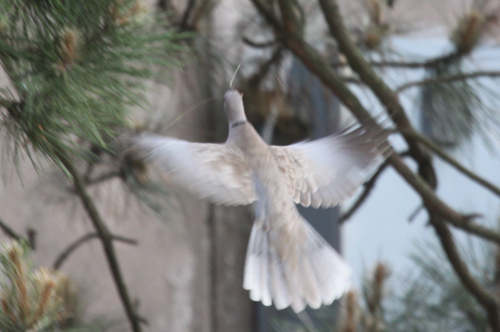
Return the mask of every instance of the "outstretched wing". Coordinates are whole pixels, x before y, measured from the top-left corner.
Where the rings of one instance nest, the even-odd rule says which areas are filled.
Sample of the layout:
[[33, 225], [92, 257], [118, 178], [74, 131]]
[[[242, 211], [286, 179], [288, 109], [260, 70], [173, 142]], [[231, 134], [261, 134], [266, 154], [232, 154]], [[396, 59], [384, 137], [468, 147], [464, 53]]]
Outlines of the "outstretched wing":
[[389, 151], [390, 146], [386, 141], [388, 134], [375, 125], [362, 126], [358, 125], [349, 127], [338, 133], [315, 141], [303, 142], [284, 147], [276, 146], [271, 146], [271, 150], [281, 170], [285, 174], [294, 197], [294, 201], [304, 206], [323, 207], [331, 207], [337, 205], [352, 195], [364, 182], [369, 173], [385, 159], [384, 155]]
[[166, 181], [183, 188], [200, 198], [207, 199], [215, 204], [234, 205], [248, 205], [257, 199], [252, 179], [251, 173], [241, 153], [222, 144], [194, 143], [176, 139], [157, 136], [145, 136], [134, 139], [134, 144], [131, 150], [133, 154], [139, 155], [146, 160], [147, 165], [153, 167], [165, 176]]

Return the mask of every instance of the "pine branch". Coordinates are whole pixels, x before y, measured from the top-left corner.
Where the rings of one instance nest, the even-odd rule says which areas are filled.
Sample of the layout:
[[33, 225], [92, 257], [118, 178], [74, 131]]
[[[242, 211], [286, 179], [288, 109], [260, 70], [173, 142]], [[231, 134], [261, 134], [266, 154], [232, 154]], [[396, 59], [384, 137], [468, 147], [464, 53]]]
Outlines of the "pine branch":
[[78, 171], [67, 155], [61, 153], [57, 156], [75, 185], [75, 189], [78, 194], [89, 217], [95, 229], [102, 244], [106, 258], [121, 300], [126, 312], [127, 317], [131, 326], [132, 331], [137, 332], [141, 331], [140, 323], [141, 319], [137, 314], [133, 306], [123, 278], [113, 244], [113, 237], [99, 213], [92, 199], [88, 194]]
[[[126, 123], [126, 115], [133, 107], [145, 105], [145, 91], [141, 81], [153, 76], [152, 65], [165, 66], [178, 63], [174, 56], [181, 50], [179, 34], [171, 30], [158, 29], [154, 22], [146, 19], [147, 13], [141, 1], [110, 1], [109, 5], [76, 1], [66, 6], [47, 6], [25, 1], [11, 3], [11, 13], [4, 18], [8, 27], [3, 30], [4, 37], [0, 43], [0, 62], [10, 79], [11, 87], [17, 91], [18, 98], [23, 101], [21, 116], [11, 118], [18, 123], [18, 145], [24, 147], [27, 140], [37, 152], [54, 157], [55, 151], [63, 149], [77, 153], [81, 149], [72, 137], [76, 137], [104, 148], [109, 136], [116, 134], [116, 129]], [[69, 24], [68, 17], [79, 25]], [[26, 36], [25, 31], [34, 31]], [[17, 16], [16, 12], [25, 14]]]
[[[7, 8], [3, 22], [7, 25], [3, 30], [0, 45], [0, 63], [11, 80], [9, 88], [17, 91], [13, 94], [20, 100], [3, 106], [8, 112], [6, 118], [15, 124], [12, 134], [20, 147], [33, 151], [57, 164], [73, 182], [76, 192], [80, 198], [102, 244], [109, 267], [120, 298], [133, 331], [140, 331], [140, 317], [135, 313], [122, 276], [112, 241], [121, 239], [111, 234], [87, 192], [85, 186], [93, 167], [82, 178], [69, 156], [84, 156], [84, 151], [78, 142], [84, 141], [105, 149], [108, 141], [126, 121], [127, 112], [135, 106], [145, 106], [145, 100], [143, 80], [153, 77], [153, 65], [179, 64], [175, 56], [181, 50], [179, 34], [161, 29], [152, 21], [147, 19], [146, 9], [141, 1], [108, 1], [96, 3], [73, 1], [63, 6], [58, 3], [53, 5], [27, 1], [2, 1]], [[98, 183], [118, 174], [110, 173], [91, 179], [89, 183]]]
[[[53, 269], [59, 270], [62, 265], [74, 251], [75, 251], [82, 245], [90, 240], [94, 239], [99, 238], [99, 233], [90, 233], [85, 235], [84, 235], [76, 240], [76, 241], [72, 243], [60, 253], [56, 259], [53, 264]], [[132, 245], [136, 245], [138, 244], [137, 240], [111, 234], [112, 240]]]
[[4, 332], [25, 331], [58, 331], [63, 326], [68, 327], [67, 331], [74, 330], [65, 324], [75, 317], [75, 307], [70, 299], [69, 281], [67, 277], [58, 271], [52, 271], [43, 267], [35, 269], [30, 256], [31, 251], [25, 241], [12, 240], [5, 243], [0, 254], [0, 260], [2, 283], [0, 290], [1, 305], [0, 314], [0, 327]]

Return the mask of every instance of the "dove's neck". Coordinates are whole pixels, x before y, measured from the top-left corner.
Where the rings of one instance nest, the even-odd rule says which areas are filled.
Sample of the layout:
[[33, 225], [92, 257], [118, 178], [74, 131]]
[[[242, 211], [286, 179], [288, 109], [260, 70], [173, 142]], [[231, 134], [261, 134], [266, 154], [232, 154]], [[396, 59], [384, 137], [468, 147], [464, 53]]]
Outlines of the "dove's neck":
[[231, 128], [240, 124], [248, 122], [244, 111], [243, 103], [241, 99], [235, 99], [237, 100], [232, 100], [228, 102], [226, 102], [226, 111], [228, 119], [229, 125]]
[[231, 124], [230, 125], [230, 129], [232, 129], [238, 127], [238, 126], [246, 124], [248, 122], [245, 118], [245, 120], [242, 120], [234, 122]]
[[238, 116], [229, 117], [229, 125], [231, 128], [235, 127], [239, 125], [247, 122], [247, 119], [244, 113], [242, 112], [243, 113], [236, 115]]

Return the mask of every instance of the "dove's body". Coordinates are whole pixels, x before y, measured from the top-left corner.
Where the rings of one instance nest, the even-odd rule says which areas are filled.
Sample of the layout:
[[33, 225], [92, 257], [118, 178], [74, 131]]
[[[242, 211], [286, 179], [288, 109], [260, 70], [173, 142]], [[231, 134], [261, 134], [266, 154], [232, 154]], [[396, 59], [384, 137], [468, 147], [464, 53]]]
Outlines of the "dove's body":
[[[240, 151], [244, 157], [249, 169], [253, 170], [253, 179], [257, 197], [257, 201], [254, 205], [257, 219], [263, 212], [267, 215], [275, 217], [276, 220], [280, 220], [279, 215], [290, 210], [296, 209], [293, 201], [293, 197], [289, 190], [288, 185], [275, 160], [268, 146], [249, 123], [231, 129], [226, 142], [226, 146], [231, 147]], [[285, 197], [289, 199], [282, 199]]]
[[159, 168], [167, 171], [172, 181], [186, 188], [198, 196], [219, 204], [236, 205], [253, 203], [255, 219], [250, 238], [245, 267], [244, 288], [250, 291], [250, 297], [267, 305], [274, 304], [278, 310], [290, 306], [297, 312], [303, 310], [307, 304], [316, 309], [322, 304], [330, 304], [349, 289], [351, 270], [331, 246], [326, 243], [299, 213], [295, 204], [327, 207], [336, 205], [353, 193], [364, 181], [363, 171], [382, 160], [380, 147], [385, 141], [386, 135], [376, 131], [371, 132], [361, 128], [353, 129], [316, 141], [281, 147], [267, 145], [246, 119], [241, 95], [235, 89], [225, 93], [225, 106], [230, 128], [226, 144], [191, 143], [175, 139], [151, 136], [136, 140], [138, 147], [149, 152], [148, 159]]
[[322, 304], [330, 304], [349, 289], [351, 270], [332, 248], [322, 239], [299, 213], [293, 200], [294, 195], [270, 148], [261, 138], [250, 123], [231, 128], [225, 145], [240, 151], [253, 175], [252, 179], [257, 197], [257, 201], [253, 204], [255, 218], [246, 258], [244, 288], [250, 291], [251, 300], [260, 301], [265, 305], [274, 304], [279, 310], [291, 306], [297, 312], [302, 311], [307, 304], [316, 309]]

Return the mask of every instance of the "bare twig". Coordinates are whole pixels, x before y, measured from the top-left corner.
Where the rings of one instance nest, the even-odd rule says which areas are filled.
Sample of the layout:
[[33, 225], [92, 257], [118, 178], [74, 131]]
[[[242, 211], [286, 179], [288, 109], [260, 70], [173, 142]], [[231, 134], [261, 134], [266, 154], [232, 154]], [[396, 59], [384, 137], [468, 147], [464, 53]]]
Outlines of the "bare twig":
[[421, 204], [420, 203], [408, 217], [408, 222], [413, 222], [420, 212], [423, 210], [424, 206]]
[[255, 48], [266, 48], [274, 46], [279, 44], [281, 42], [278, 40], [273, 40], [262, 42], [257, 42], [247, 37], [242, 37], [243, 44], [244, 43]]
[[[369, 65], [373, 67], [392, 67], [399, 68], [420, 69], [425, 68], [426, 61], [395, 61], [368, 61]], [[335, 68], [342, 68], [350, 66], [347, 62], [342, 61], [336, 61], [331, 63], [331, 66]]]
[[[121, 176], [120, 172], [116, 171], [111, 171], [109, 172], [103, 173], [91, 179], [87, 177], [82, 177], [82, 180], [86, 187], [88, 187], [99, 184], [112, 179], [116, 177], [120, 177]], [[74, 194], [79, 194], [74, 186], [69, 186], [64, 189]]]
[[473, 277], [464, 261], [461, 259], [452, 234], [447, 226], [438, 216], [434, 215], [432, 209], [428, 209], [430, 216], [430, 223], [434, 228], [449, 261], [464, 286], [486, 311], [491, 331], [500, 332], [500, 327], [499, 304], [493, 293], [486, 289]]
[[9, 226], [0, 219], [0, 229], [8, 236], [13, 239], [18, 241], [24, 238], [18, 234]]
[[[342, 224], [352, 217], [356, 212], [364, 203], [371, 193], [374, 188], [375, 184], [379, 177], [383, 172], [389, 164], [388, 160], [385, 160], [380, 166], [378, 170], [374, 173], [370, 179], [364, 183], [363, 188], [364, 186], [364, 190], [362, 193], [346, 212], [339, 217], [339, 223]], [[408, 157], [410, 152], [406, 151], [398, 154], [402, 157]]]
[[36, 230], [30, 227], [26, 230], [27, 236], [27, 240], [30, 247], [33, 251], [36, 250], [36, 244], [37, 234]]
[[273, 66], [280, 63], [283, 58], [283, 48], [278, 46], [274, 51], [270, 58], [262, 63], [252, 76], [249, 77], [248, 81], [250, 85], [257, 86], [261, 84], [261, 83], [269, 73]]
[[417, 138], [426, 146], [431, 150], [443, 160], [472, 180], [489, 190], [496, 195], [500, 197], [500, 188], [494, 185], [494, 184], [473, 172], [464, 167], [464, 166], [449, 155], [430, 140], [421, 134], [415, 131], [408, 134], [414, 136]]
[[[371, 67], [378, 68], [382, 67], [384, 68], [388, 67], [406, 69], [423, 69], [435, 67], [441, 62], [445, 59], [449, 58], [449, 54], [448, 56], [441, 56], [427, 60], [421, 61], [405, 61], [395, 60], [373, 61], [369, 61], [368, 63]], [[345, 62], [334, 62], [330, 65], [335, 68], [340, 68], [345, 67], [350, 65]]]
[[174, 7], [171, 2], [170, 0], [158, 0], [157, 5], [160, 9], [166, 11], [168, 10], [174, 12]]
[[92, 185], [98, 184], [112, 179], [121, 176], [120, 172], [116, 171], [109, 171], [111, 172], [104, 173], [97, 176], [88, 180], [86, 183], [87, 186]]
[[77, 169], [67, 155], [59, 152], [58, 158], [73, 181], [75, 188], [92, 223], [101, 241], [110, 270], [131, 327], [132, 331], [137, 332], [141, 331], [139, 316], [136, 313], [132, 303], [122, 276], [113, 244], [113, 237], [99, 213], [93, 201], [87, 192], [82, 179]]
[[430, 78], [422, 80], [408, 82], [398, 87], [395, 91], [396, 93], [400, 93], [403, 91], [413, 87], [446, 83], [483, 77], [496, 78], [500, 77], [500, 71], [475, 71], [477, 72], [466, 73], [462, 73], [451, 75], [446, 75], [438, 77]]
[[35, 250], [36, 240], [36, 232], [34, 229], [30, 228], [27, 229], [27, 236], [23, 236], [16, 233], [13, 229], [0, 219], [0, 229], [8, 236], [12, 239], [18, 241], [25, 240], [30, 248], [32, 249], [30, 250]]
[[354, 214], [363, 204], [369, 196], [373, 190], [374, 186], [380, 175], [381, 175], [388, 165], [387, 159], [373, 175], [369, 180], [364, 183], [364, 190], [358, 198], [355, 203], [353, 203], [351, 207], [339, 217], [339, 223], [342, 224], [354, 215]]
[[196, 2], [196, 0], [189, 0], [187, 4], [186, 8], [184, 12], [180, 23], [179, 26], [181, 30], [188, 30], [188, 29], [192, 28], [189, 23], [189, 20], [192, 12], [195, 6]]
[[[81, 237], [71, 244], [59, 254], [53, 265], [53, 269], [59, 269], [69, 256], [77, 249], [83, 244], [89, 240], [99, 238], [98, 233], [90, 233]], [[112, 240], [121, 242], [133, 245], [137, 245], [137, 240], [111, 234]]]
[[270, 25], [277, 34], [279, 38], [281, 31], [281, 25], [280, 21], [269, 7], [269, 3], [268, 1], [266, 5], [266, 2], [261, 0], [251, 0], [251, 1], [254, 5], [258, 11], [264, 18], [266, 22]]

